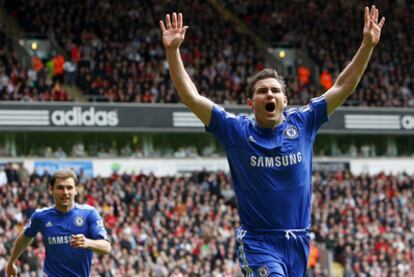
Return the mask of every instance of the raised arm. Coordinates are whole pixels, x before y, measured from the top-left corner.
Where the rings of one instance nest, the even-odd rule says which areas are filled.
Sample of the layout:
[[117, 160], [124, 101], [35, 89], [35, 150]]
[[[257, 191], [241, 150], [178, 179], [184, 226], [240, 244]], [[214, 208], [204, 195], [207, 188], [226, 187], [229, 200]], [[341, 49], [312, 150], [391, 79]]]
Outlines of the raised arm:
[[8, 261], [6, 269], [7, 271], [7, 276], [9, 277], [13, 277], [18, 276], [17, 273], [17, 268], [15, 264], [16, 261], [20, 256], [26, 249], [30, 244], [32, 240], [33, 239], [24, 235], [24, 232], [21, 232], [14, 243], [11, 253], [11, 255]]
[[366, 68], [375, 47], [378, 43], [380, 39], [381, 31], [385, 21], [384, 16], [378, 24], [378, 19], [379, 13], [377, 8], [373, 5], [371, 8], [365, 7], [364, 16], [363, 40], [357, 52], [352, 60], [340, 74], [332, 87], [324, 94], [327, 102], [328, 110], [328, 114], [332, 114], [334, 110], [342, 104], [346, 99], [346, 98], [352, 94], [359, 82]]
[[209, 125], [211, 117], [211, 113], [213, 102], [199, 94], [197, 89], [185, 69], [180, 53], [179, 48], [185, 37], [188, 26], [183, 26], [183, 17], [181, 13], [178, 14], [178, 19], [176, 13], [174, 12], [171, 19], [169, 14], [166, 15], [165, 23], [160, 19], [160, 26], [162, 33], [162, 40], [166, 53], [171, 77], [183, 104], [184, 104], [203, 122], [205, 126]]

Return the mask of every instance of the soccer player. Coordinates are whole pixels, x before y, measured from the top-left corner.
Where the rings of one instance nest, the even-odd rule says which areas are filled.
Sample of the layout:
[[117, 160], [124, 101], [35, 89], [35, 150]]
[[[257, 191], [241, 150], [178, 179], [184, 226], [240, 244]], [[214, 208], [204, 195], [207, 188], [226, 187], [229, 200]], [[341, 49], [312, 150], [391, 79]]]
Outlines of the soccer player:
[[101, 254], [108, 254], [111, 250], [111, 246], [108, 240], [107, 234], [102, 220], [95, 208], [87, 205], [80, 205], [75, 202], [77, 178], [76, 174], [69, 170], [61, 170], [54, 173], [50, 181], [49, 187], [49, 191], [52, 195], [54, 200], [54, 206], [48, 208], [38, 209], [32, 215], [30, 221], [23, 231], [17, 238], [14, 244], [11, 255], [7, 265], [7, 276], [17, 276], [17, 268], [15, 264], [18, 257], [24, 252], [38, 232], [41, 232], [46, 249], [46, 257], [44, 265], [44, 271], [46, 275], [50, 277], [65, 276], [89, 276], [91, 267], [92, 255], [92, 251]]
[[379, 40], [385, 17], [378, 21], [379, 11], [374, 5], [369, 8], [365, 6], [363, 36], [361, 45], [352, 60], [338, 77], [333, 87], [317, 98], [311, 99], [309, 104], [301, 108], [284, 110], [288, 103], [283, 80], [273, 69], [265, 69], [254, 76], [248, 86], [248, 95], [247, 104], [254, 112], [255, 120], [227, 113], [208, 99], [200, 95], [186, 71], [181, 58], [179, 48], [185, 37], [188, 26], [184, 26], [182, 13], [166, 15], [165, 21], [160, 21], [163, 43], [166, 53], [171, 76], [182, 102], [204, 123], [207, 131], [213, 133], [225, 148], [230, 168], [242, 226], [236, 231], [237, 249], [240, 266], [246, 276], [305, 276], [309, 249], [309, 236], [311, 205], [312, 146], [319, 128], [355, 89]]

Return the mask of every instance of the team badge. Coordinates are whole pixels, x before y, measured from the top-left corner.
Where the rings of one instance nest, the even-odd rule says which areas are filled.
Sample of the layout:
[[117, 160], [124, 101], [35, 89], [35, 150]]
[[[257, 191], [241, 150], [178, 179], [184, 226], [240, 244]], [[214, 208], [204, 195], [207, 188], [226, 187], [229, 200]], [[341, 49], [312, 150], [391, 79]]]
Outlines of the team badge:
[[79, 216], [77, 216], [76, 218], [75, 216], [74, 223], [75, 225], [79, 227], [83, 226], [85, 222], [85, 219], [83, 217]]
[[265, 277], [269, 276], [269, 270], [267, 266], [262, 266], [258, 269], [257, 273], [258, 271], [258, 276], [261, 277]]
[[285, 136], [290, 139], [294, 139], [298, 137], [299, 133], [296, 127], [295, 126], [291, 126], [287, 128], [284, 131], [284, 136]]

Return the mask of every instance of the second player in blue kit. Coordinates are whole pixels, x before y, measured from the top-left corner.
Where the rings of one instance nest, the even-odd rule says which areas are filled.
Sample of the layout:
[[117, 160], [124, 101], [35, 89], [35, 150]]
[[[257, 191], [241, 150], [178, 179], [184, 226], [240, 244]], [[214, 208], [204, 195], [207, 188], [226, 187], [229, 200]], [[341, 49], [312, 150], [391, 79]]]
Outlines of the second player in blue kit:
[[42, 235], [43, 240], [46, 250], [46, 256], [43, 270], [46, 276], [54, 277], [69, 276], [86, 277], [90, 275], [92, 260], [92, 251], [101, 254], [107, 254], [111, 251], [111, 246], [102, 220], [95, 208], [88, 205], [82, 205], [75, 203], [77, 177], [75, 173], [69, 170], [61, 170], [54, 173], [50, 181], [49, 190], [53, 197], [55, 203], [52, 207], [37, 209], [32, 215], [29, 222], [22, 233], [19, 235], [14, 244], [11, 256], [8, 262], [7, 269], [7, 277], [17, 276], [17, 268], [15, 264], [17, 259], [29, 245], [39, 231]]
[[236, 231], [237, 253], [242, 272], [247, 276], [305, 276], [309, 251], [309, 232], [311, 215], [312, 189], [311, 179], [312, 169], [312, 148], [318, 129], [355, 89], [380, 38], [381, 29], [386, 19], [378, 20], [379, 13], [377, 7], [365, 8], [363, 38], [361, 45], [354, 57], [338, 77], [333, 87], [317, 98], [312, 99], [307, 106], [286, 110], [288, 101], [283, 80], [273, 69], [265, 69], [256, 74], [249, 83], [247, 104], [252, 110], [255, 116], [254, 120], [228, 113], [200, 94], [186, 71], [182, 61], [179, 48], [185, 37], [188, 26], [184, 26], [182, 14], [167, 15], [165, 21], [160, 21], [163, 42], [166, 52], [171, 76], [182, 102], [204, 123], [207, 131], [215, 135], [225, 148], [229, 164], [238, 206], [241, 225]]

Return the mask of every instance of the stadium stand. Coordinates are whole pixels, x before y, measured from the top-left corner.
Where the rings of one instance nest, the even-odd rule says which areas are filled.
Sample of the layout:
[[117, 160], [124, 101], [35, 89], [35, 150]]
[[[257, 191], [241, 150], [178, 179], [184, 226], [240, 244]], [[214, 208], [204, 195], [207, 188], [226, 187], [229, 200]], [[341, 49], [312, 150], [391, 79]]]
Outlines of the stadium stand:
[[[189, 73], [196, 79], [201, 91], [207, 93], [209, 97], [220, 103], [244, 103], [244, 96], [241, 92], [241, 85], [245, 86], [245, 80], [257, 69], [263, 68], [263, 60], [253, 42], [237, 33], [233, 26], [216, 16], [216, 12], [204, 1], [188, 1], [177, 6], [167, 2], [160, 4], [155, 1], [139, 1], [117, 2], [103, 1], [98, 3], [89, 0], [85, 8], [84, 1], [67, 2], [61, 0], [57, 6], [55, 1], [32, 1], [32, 5], [20, 5], [14, 1], [6, 1], [13, 14], [17, 16], [25, 29], [31, 32], [35, 32], [52, 37], [67, 51], [73, 62], [77, 63], [77, 84], [83, 91], [90, 92], [91, 98], [100, 101], [142, 102], [146, 103], [157, 102], [177, 102], [176, 95], [171, 85], [165, 62], [165, 55], [160, 42], [158, 22], [165, 10], [178, 9], [183, 11], [194, 32], [189, 33], [184, 59], [189, 66]], [[112, 14], [113, 9], [118, 13]]]
[[[296, 1], [253, 1], [225, 0], [226, 7], [237, 15], [246, 24], [270, 43], [298, 47], [306, 52], [318, 64], [320, 72], [326, 71], [336, 77], [349, 61], [361, 40], [362, 32], [358, 32], [363, 25], [360, 7], [369, 2], [365, 1], [359, 5], [343, 0], [327, 1], [312, 1], [308, 2]], [[414, 20], [413, 15], [414, 6], [412, 1], [381, 1], [380, 5], [385, 17], [394, 21], [383, 30], [381, 46], [376, 49], [367, 71], [363, 77], [363, 81], [354, 94], [344, 104], [351, 106], [414, 107], [414, 101], [413, 67], [414, 53], [410, 46], [414, 43], [411, 34]], [[394, 22], [395, 17], [401, 19]], [[302, 91], [292, 90], [293, 93]]]
[[0, 49], [0, 100], [5, 101], [70, 101], [68, 93], [64, 90], [59, 82], [54, 82], [48, 73], [40, 74], [33, 69], [25, 69], [18, 61], [15, 54], [6, 54], [3, 49]]
[[[221, 172], [216, 173], [201, 171], [186, 177], [157, 177], [143, 174], [131, 175], [114, 173], [111, 178], [80, 178], [78, 202], [92, 205], [98, 209], [103, 217], [112, 241], [113, 249], [111, 256], [105, 256], [98, 262], [95, 257], [92, 276], [237, 276], [238, 268], [234, 253], [233, 230], [239, 223], [234, 196], [229, 175]], [[380, 174], [373, 176], [364, 175], [354, 176], [348, 171], [331, 172], [314, 172], [313, 231], [316, 241], [333, 251], [335, 261], [341, 264], [346, 276], [406, 276], [412, 269], [414, 242], [412, 228], [413, 224], [412, 186], [414, 177], [405, 174], [393, 175]], [[1, 204], [0, 215], [0, 271], [4, 265], [14, 239], [36, 207], [51, 205], [46, 183], [50, 175], [42, 176], [35, 172], [30, 174], [22, 167], [15, 169], [8, 163], [5, 171], [8, 182], [0, 185]], [[38, 236], [31, 248], [21, 259], [22, 266], [30, 275], [39, 272], [45, 250]], [[317, 262], [309, 272], [309, 276], [329, 276], [323, 272]]]
[[[86, 7], [83, 1], [31, 1], [29, 6], [22, 1], [5, 1], [6, 6], [29, 33], [36, 33], [56, 40], [67, 53], [70, 62], [77, 67], [76, 74], [77, 85], [94, 101], [145, 102], [178, 102], [171, 85], [159, 36], [158, 21], [167, 11], [181, 10], [191, 28], [184, 46], [184, 59], [189, 72], [202, 93], [218, 103], [231, 104], [244, 104], [246, 96], [245, 91], [246, 79], [263, 66], [265, 60], [252, 39], [238, 30], [236, 26], [222, 18], [210, 4], [202, 1], [183, 1], [178, 4], [166, 1], [130, 1], [122, 3], [115, 1], [87, 1]], [[318, 64], [320, 72], [325, 72], [328, 78], [334, 78], [347, 63], [360, 40], [361, 32], [347, 30], [361, 30], [362, 23], [356, 5], [351, 5], [346, 1], [314, 1], [305, 5], [300, 1], [230, 1], [225, 1], [227, 9], [239, 17], [256, 33], [271, 44], [279, 44], [301, 48]], [[385, 29], [383, 43], [375, 53], [371, 64], [358, 89], [346, 103], [351, 106], [414, 107], [412, 78], [413, 66], [412, 39], [409, 35], [413, 22], [412, 14], [413, 6], [409, 2], [397, 5], [394, 1], [384, 1], [382, 9], [386, 11], [386, 16], [403, 18]], [[311, 82], [305, 85], [295, 76], [290, 74], [286, 76], [290, 105], [303, 104], [323, 91]], [[331, 33], [340, 34], [331, 39]], [[339, 16], [346, 20], [336, 20]], [[117, 13], [109, 15], [115, 9]]]
[[7, 51], [7, 46], [10, 42], [10, 40], [2, 30], [0, 26], [0, 100], [5, 101], [69, 101], [68, 93], [63, 89], [60, 83], [52, 79], [52, 77], [45, 71], [35, 70], [35, 68], [26, 68], [20, 63], [16, 53], [11, 53]]
[[[66, 148], [56, 144], [52, 145], [45, 143], [41, 145], [34, 143], [29, 146], [19, 147], [18, 151], [12, 153], [9, 148], [0, 145], [0, 155], [4, 157], [11, 157], [56, 158], [58, 159], [90, 157], [107, 158], [186, 158], [209, 157], [225, 157], [224, 151], [221, 147], [217, 147], [210, 145], [200, 148], [194, 143], [183, 143], [179, 146], [173, 148], [169, 143], [157, 144], [153, 150], [149, 151], [144, 151], [140, 145], [133, 145], [129, 142], [125, 144], [119, 144], [115, 146], [108, 143], [84, 143], [80, 141], [76, 142], [65, 142]], [[316, 144], [314, 151], [317, 157], [334, 157], [357, 158], [380, 157], [412, 157], [414, 153], [411, 148], [405, 150], [397, 145], [383, 145], [380, 147], [373, 142], [356, 145], [353, 143], [344, 143], [334, 148], [325, 141]], [[328, 147], [328, 151], [323, 151]]]

